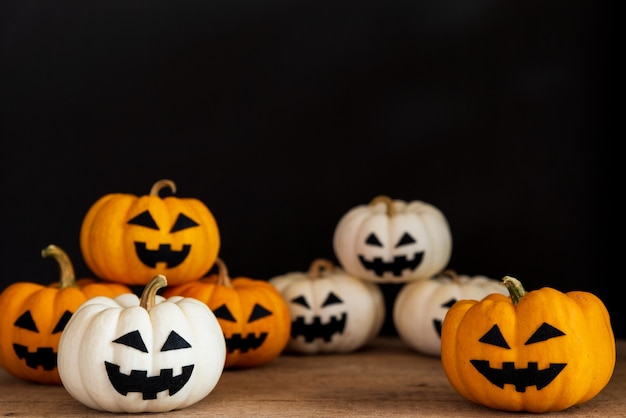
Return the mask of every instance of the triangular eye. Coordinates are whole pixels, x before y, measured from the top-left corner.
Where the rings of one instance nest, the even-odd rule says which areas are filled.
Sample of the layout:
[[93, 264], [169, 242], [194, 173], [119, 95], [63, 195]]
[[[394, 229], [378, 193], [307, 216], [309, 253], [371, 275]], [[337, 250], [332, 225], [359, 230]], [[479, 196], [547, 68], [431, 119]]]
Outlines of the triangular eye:
[[327, 297], [323, 304], [320, 306], [324, 307], [330, 305], [339, 303], [343, 303], [344, 302], [333, 293], [331, 291]]
[[456, 298], [452, 298], [445, 303], [441, 305], [441, 307], [448, 308], [452, 307], [457, 300]]
[[291, 303], [294, 303], [302, 306], [308, 308], [310, 308], [310, 306], [307, 302], [305, 298], [303, 296], [299, 296], [291, 300]]
[[30, 311], [27, 311], [19, 317], [17, 319], [14, 324], [14, 326], [32, 331], [37, 332], [39, 332], [37, 327], [31, 315]]
[[155, 221], [151, 215], [148, 210], [145, 210], [127, 222], [129, 224], [137, 225], [146, 227], [155, 230], [159, 230], [159, 228]]
[[406, 245], [413, 244], [416, 242], [414, 238], [412, 236], [405, 232], [402, 236], [401, 238], [395, 246], [396, 248], [399, 247]]
[[366, 244], [380, 247], [384, 246], [382, 244], [374, 233], [370, 233], [367, 238], [365, 242]]
[[272, 312], [268, 310], [262, 306], [257, 303], [254, 307], [248, 320], [248, 324], [256, 320], [272, 315]]
[[236, 322], [236, 320], [225, 304], [224, 304], [214, 310], [213, 312], [217, 318], [218, 318], [233, 322]]
[[135, 330], [124, 335], [112, 341], [115, 343], [122, 344], [136, 349], [143, 352], [148, 352], [148, 351], [139, 332], [140, 331]]
[[494, 325], [492, 328], [479, 339], [480, 342], [497, 346], [508, 349], [511, 349], [501, 333], [498, 326]]
[[190, 218], [185, 215], [181, 213], [180, 213], [170, 231], [170, 233], [172, 233], [185, 229], [193, 227], [198, 226], [199, 224]]
[[192, 348], [190, 344], [178, 334], [174, 331], [171, 331], [166, 341], [161, 349], [161, 352], [179, 349]]
[[544, 322], [533, 334], [524, 344], [527, 345], [547, 340], [556, 337], [566, 335], [562, 331]]
[[55, 326], [55, 327], [52, 332], [53, 334], [55, 333], [62, 332], [64, 329], [69, 320], [71, 319], [72, 313], [67, 310], [66, 310], [61, 317]]

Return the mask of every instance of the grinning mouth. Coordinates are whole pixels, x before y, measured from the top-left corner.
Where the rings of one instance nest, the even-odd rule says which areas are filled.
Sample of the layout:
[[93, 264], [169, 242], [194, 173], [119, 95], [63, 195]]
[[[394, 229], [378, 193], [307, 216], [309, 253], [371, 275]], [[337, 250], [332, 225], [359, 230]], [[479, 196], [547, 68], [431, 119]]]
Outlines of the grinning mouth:
[[505, 384], [510, 384], [514, 385], [517, 392], [525, 392], [527, 386], [535, 386], [539, 390], [545, 387], [566, 367], [567, 363], [550, 363], [549, 367], [539, 370], [537, 362], [529, 362], [527, 368], [515, 368], [514, 362], [503, 362], [501, 369], [489, 367], [489, 360], [470, 360], [473, 366], [492, 383], [503, 389]]
[[394, 257], [393, 261], [389, 262], [385, 262], [379, 257], [374, 258], [374, 260], [367, 260], [361, 255], [359, 255], [359, 260], [365, 269], [373, 271], [377, 276], [381, 277], [386, 273], [391, 273], [397, 277], [401, 276], [405, 269], [415, 270], [421, 263], [424, 252], [414, 253], [413, 258], [409, 261], [406, 255], [398, 256]]
[[57, 365], [57, 353], [53, 351], [53, 347], [39, 347], [33, 352], [29, 352], [26, 346], [18, 344], [13, 344], [14, 351], [19, 359], [23, 359], [28, 367], [36, 369], [40, 366], [46, 371], [53, 370]]
[[160, 244], [157, 250], [150, 250], [146, 248], [146, 242], [135, 242], [135, 248], [138, 258], [143, 264], [152, 268], [155, 268], [157, 263], [161, 262], [166, 263], [167, 268], [174, 268], [183, 262], [189, 254], [191, 248], [191, 244], [185, 244], [180, 251], [171, 250], [171, 244]]
[[312, 323], [305, 323], [305, 317], [300, 316], [294, 321], [292, 321], [291, 336], [293, 338], [300, 336], [304, 336], [306, 342], [309, 343], [317, 338], [321, 338], [326, 342], [330, 342], [334, 334], [342, 334], [347, 320], [347, 314], [344, 312], [340, 318], [333, 316], [330, 321], [322, 324], [320, 316], [315, 316]]
[[226, 343], [227, 349], [229, 353], [233, 353], [235, 350], [239, 350], [243, 353], [247, 352], [251, 349], [256, 349], [262, 345], [266, 338], [268, 334], [264, 332], [258, 337], [252, 333], [249, 333], [247, 337], [243, 338], [241, 334], [237, 333], [233, 334], [230, 338], [226, 338]]
[[117, 392], [125, 396], [130, 392], [138, 392], [142, 394], [144, 400], [153, 399], [157, 399], [157, 393], [168, 390], [171, 397], [183, 388], [191, 376], [194, 365], [183, 366], [181, 375], [173, 376], [173, 368], [161, 369], [159, 375], [148, 377], [146, 370], [133, 370], [127, 375], [120, 372], [120, 366], [109, 362], [105, 361], [105, 365], [109, 379], [111, 383]]

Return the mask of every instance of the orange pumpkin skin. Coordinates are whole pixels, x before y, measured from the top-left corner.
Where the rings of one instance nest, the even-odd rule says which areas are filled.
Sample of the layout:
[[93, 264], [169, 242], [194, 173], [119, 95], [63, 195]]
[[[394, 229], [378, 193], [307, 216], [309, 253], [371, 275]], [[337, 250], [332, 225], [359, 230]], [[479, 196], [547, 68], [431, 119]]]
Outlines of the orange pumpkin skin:
[[215, 219], [209, 208], [196, 198], [180, 198], [173, 196], [159, 197], [159, 191], [167, 185], [175, 193], [175, 184], [169, 180], [160, 180], [154, 184], [149, 194], [141, 196], [119, 193], [108, 194], [100, 198], [90, 207], [83, 220], [80, 233], [80, 246], [86, 264], [96, 276], [106, 280], [131, 285], [145, 285], [157, 274], [166, 275], [171, 286], [199, 279], [208, 272], [214, 263], [220, 248], [220, 233]]
[[266, 364], [278, 357], [288, 344], [291, 330], [291, 320], [288, 305], [276, 288], [266, 281], [244, 277], [230, 278], [223, 262], [218, 258], [216, 262], [220, 272], [196, 281], [168, 287], [163, 291], [163, 296], [167, 298], [174, 296], [192, 297], [205, 303], [215, 314], [224, 334], [227, 348], [225, 369], [254, 367]]
[[596, 396], [609, 382], [615, 366], [615, 341], [608, 312], [601, 300], [591, 293], [579, 291], [563, 293], [548, 287], [525, 293], [516, 305], [510, 296], [491, 294], [480, 301], [462, 300], [455, 303], [446, 314], [442, 330], [441, 360], [448, 380], [456, 391], [470, 401], [490, 408], [509, 411], [524, 411], [536, 413], [560, 411], [585, 402]]
[[[63, 253], [55, 255], [60, 257], [61, 280], [46, 286], [29, 282], [17, 282], [10, 285], [0, 294], [0, 305], [4, 311], [0, 318], [0, 364], [6, 371], [23, 380], [47, 384], [61, 384], [56, 362], [58, 345], [63, 328], [72, 315], [83, 302], [95, 296], [105, 296], [112, 297], [125, 293], [131, 293], [131, 289], [124, 285], [116, 283], [106, 283], [89, 278], [75, 280], [73, 270], [68, 259], [63, 259], [67, 255]], [[50, 251], [62, 251], [55, 248]]]

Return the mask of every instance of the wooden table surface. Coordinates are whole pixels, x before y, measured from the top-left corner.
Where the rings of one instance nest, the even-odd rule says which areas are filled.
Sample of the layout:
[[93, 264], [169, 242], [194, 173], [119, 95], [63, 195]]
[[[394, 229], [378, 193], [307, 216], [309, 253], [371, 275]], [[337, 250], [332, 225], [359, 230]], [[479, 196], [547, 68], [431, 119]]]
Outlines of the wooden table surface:
[[[301, 355], [283, 354], [267, 365], [244, 370], [225, 370], [215, 389], [201, 401], [181, 410], [164, 413], [147, 413], [140, 416], [194, 417], [199, 416], [224, 417], [322, 417], [467, 416], [479, 417], [492, 416], [529, 416], [533, 414], [509, 413], [490, 409], [470, 403], [455, 392], [447, 380], [439, 358], [423, 355], [411, 350], [398, 337], [380, 337], [357, 352], [346, 354]], [[116, 414], [91, 410], [72, 398], [62, 386], [33, 384], [17, 379], [0, 369], [0, 416], [29, 417], [59, 416], [68, 417], [110, 417]], [[611, 381], [596, 397], [584, 404], [553, 414], [540, 414], [541, 418], [552, 416], [626, 416], [626, 340], [617, 340], [617, 363]], [[132, 414], [120, 414], [127, 417], [136, 416]]]

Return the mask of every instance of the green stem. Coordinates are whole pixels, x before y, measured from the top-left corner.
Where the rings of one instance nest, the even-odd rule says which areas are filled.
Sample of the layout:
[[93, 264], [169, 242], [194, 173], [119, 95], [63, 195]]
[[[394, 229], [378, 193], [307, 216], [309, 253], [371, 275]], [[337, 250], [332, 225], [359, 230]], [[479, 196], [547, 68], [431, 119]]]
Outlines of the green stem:
[[526, 292], [522, 285], [520, 281], [510, 276], [505, 276], [503, 279], [503, 283], [507, 288], [510, 294], [513, 305], [517, 305], [521, 299], [526, 293]]

